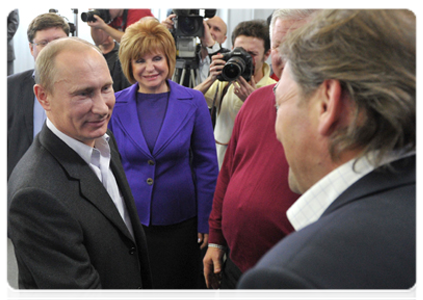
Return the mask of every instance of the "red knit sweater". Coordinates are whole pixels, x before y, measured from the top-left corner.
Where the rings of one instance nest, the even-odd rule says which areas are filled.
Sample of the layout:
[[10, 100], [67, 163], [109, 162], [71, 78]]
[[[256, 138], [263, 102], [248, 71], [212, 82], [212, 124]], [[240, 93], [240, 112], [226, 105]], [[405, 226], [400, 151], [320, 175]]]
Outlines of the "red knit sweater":
[[286, 217], [286, 211], [296, 200], [300, 196], [290, 191], [288, 184], [288, 166], [281, 143], [277, 141], [274, 127], [276, 116], [275, 101], [273, 91], [274, 84], [257, 89], [244, 103], [236, 118], [232, 135], [218, 179], [213, 202], [213, 206], [209, 221], [209, 242], [228, 246], [230, 250], [230, 257], [243, 273], [254, 265], [273, 245], [294, 230]]

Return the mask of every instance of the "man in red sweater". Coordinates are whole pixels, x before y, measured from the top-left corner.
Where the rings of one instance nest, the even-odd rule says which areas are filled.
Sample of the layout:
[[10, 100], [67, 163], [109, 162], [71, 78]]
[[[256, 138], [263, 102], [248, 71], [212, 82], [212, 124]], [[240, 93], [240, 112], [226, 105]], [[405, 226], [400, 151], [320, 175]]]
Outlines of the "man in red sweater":
[[[274, 84], [258, 89], [248, 97], [237, 116], [232, 135], [218, 179], [213, 202], [213, 206], [209, 221], [209, 247], [204, 259], [204, 274], [208, 288], [235, 288], [238, 280], [242, 273], [254, 266], [257, 262], [270, 248], [287, 235], [294, 230], [287, 218], [286, 211], [296, 200], [300, 196], [291, 191], [288, 185], [288, 166], [281, 143], [277, 142], [274, 126], [276, 118], [275, 101], [273, 90]], [[272, 63], [280, 55], [277, 49], [288, 31], [295, 29], [307, 22], [313, 10], [279, 10], [274, 12], [270, 29], [272, 48]], [[279, 65], [276, 76], [281, 77], [283, 66]], [[227, 261], [223, 263], [224, 253], [228, 254]]]

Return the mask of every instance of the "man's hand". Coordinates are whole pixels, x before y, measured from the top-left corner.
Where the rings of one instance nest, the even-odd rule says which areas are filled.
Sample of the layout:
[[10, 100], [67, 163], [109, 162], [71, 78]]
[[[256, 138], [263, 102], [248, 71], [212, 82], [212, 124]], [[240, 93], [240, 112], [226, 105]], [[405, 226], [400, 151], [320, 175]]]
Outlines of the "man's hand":
[[203, 20], [203, 24], [204, 30], [203, 35], [204, 36], [200, 37], [201, 43], [203, 47], [212, 47], [215, 43], [215, 41], [212, 36], [210, 32], [209, 26], [205, 20]]
[[204, 94], [206, 94], [206, 93], [211, 86], [216, 80], [218, 75], [221, 74], [223, 68], [226, 62], [226, 61], [222, 59], [224, 55], [220, 54], [219, 54], [212, 56], [212, 61], [210, 65], [210, 70], [209, 75], [205, 80], [195, 87], [193, 88], [200, 91]]
[[212, 61], [210, 65], [210, 73], [209, 77], [213, 78], [213, 81], [216, 80], [217, 76], [221, 74], [223, 68], [226, 63], [226, 61], [221, 58], [223, 58], [223, 54], [218, 54], [213, 56], [212, 57]]
[[98, 29], [103, 29], [103, 31], [105, 27], [108, 26], [104, 21], [105, 20], [101, 19], [98, 15], [93, 15], [93, 16], [96, 20], [95, 22], [91, 21], [87, 22], [88, 25], [93, 28]]
[[209, 247], [203, 260], [204, 266], [204, 275], [206, 282], [207, 288], [218, 289], [220, 286], [221, 274], [223, 262], [224, 250], [217, 248]]
[[173, 20], [176, 16], [176, 14], [170, 14], [166, 19], [161, 22], [161, 24], [165, 26], [165, 27], [169, 29], [173, 29], [174, 25], [174, 21]]
[[249, 83], [241, 76], [235, 81], [234, 86], [234, 93], [244, 102], [250, 94], [256, 90], [257, 88], [255, 82], [254, 76], [251, 77], [250, 83]]
[[207, 246], [208, 242], [208, 236], [210, 235], [203, 233], [198, 233], [198, 244], [201, 244], [200, 249], [204, 249]]

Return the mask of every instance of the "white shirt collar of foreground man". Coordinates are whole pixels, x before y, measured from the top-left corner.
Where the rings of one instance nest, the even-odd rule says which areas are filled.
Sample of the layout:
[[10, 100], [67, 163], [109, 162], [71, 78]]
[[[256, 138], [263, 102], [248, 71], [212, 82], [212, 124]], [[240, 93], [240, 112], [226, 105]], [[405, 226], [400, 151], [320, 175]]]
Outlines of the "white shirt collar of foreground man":
[[[361, 157], [355, 164], [356, 158], [351, 160], [337, 168], [317, 182], [298, 199], [287, 211], [287, 216], [294, 229], [297, 231], [311, 224], [319, 219], [327, 208], [349, 187], [357, 181], [375, 169], [375, 167], [369, 163], [368, 159]], [[416, 154], [413, 152], [404, 154], [394, 153], [388, 156], [382, 161], [381, 165], [387, 164], [396, 160]]]

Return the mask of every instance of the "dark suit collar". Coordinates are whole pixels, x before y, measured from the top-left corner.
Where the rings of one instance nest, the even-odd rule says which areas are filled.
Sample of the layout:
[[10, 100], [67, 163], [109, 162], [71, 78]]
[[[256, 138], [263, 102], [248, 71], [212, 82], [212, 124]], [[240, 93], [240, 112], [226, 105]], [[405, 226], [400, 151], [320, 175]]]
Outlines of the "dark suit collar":
[[172, 81], [168, 80], [170, 91], [168, 106], [164, 121], [152, 153], [150, 152], [140, 126], [137, 112], [136, 101], [136, 95], [138, 88], [138, 84], [135, 84], [126, 90], [121, 92], [114, 109], [114, 116], [120, 124], [133, 144], [148, 157], [157, 157], [166, 147], [172, 139], [183, 127], [196, 108], [192, 105], [182, 105], [188, 101], [187, 103], [194, 98], [192, 91], [183, 87]]
[[376, 169], [362, 178], [352, 185], [335, 200], [321, 216], [324, 216], [345, 205], [354, 201], [360, 200], [362, 198], [371, 194], [379, 193], [385, 190], [394, 189], [401, 186], [415, 184], [416, 178], [416, 155], [410, 156], [393, 162], [388, 166], [383, 166]]
[[[79, 181], [80, 191], [84, 198], [88, 200], [125, 234], [128, 238], [133, 239], [117, 209], [103, 185], [85, 161], [74, 151], [61, 140], [44, 124], [43, 128], [39, 135], [40, 142], [46, 149], [57, 161], [62, 167], [71, 179]], [[122, 176], [121, 172], [114, 173], [119, 185], [122, 180]], [[112, 159], [113, 171], [117, 169], [113, 157], [116, 159], [116, 153], [113, 153]], [[127, 194], [124, 194], [125, 201], [128, 196]]]

